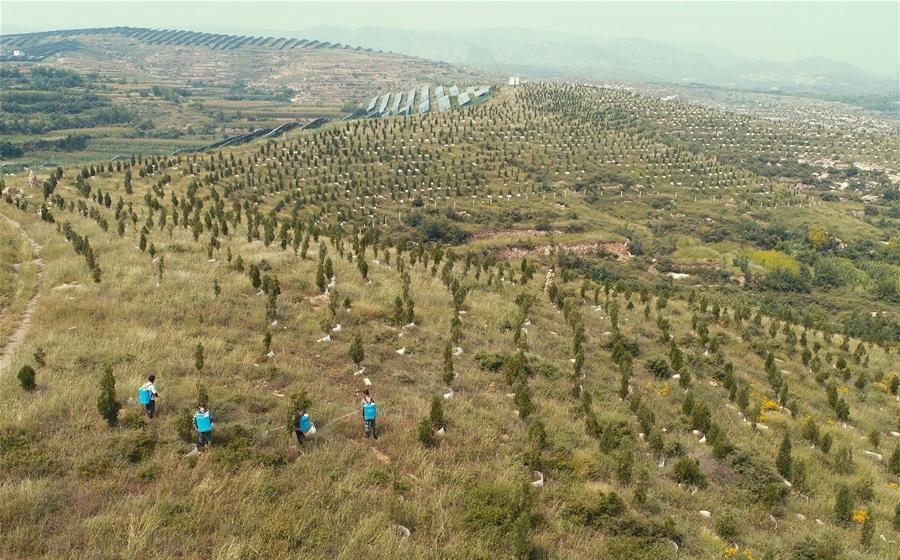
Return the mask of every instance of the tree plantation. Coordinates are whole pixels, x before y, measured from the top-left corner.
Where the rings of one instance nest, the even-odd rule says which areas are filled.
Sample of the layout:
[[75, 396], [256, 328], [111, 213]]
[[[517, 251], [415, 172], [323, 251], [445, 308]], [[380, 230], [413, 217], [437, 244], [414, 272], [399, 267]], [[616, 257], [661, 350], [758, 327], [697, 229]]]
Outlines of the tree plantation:
[[[743, 558], [748, 559], [896, 558], [900, 536], [900, 200], [896, 135], [799, 119], [776, 120], [617, 88], [559, 83], [498, 87], [481, 103], [440, 113], [342, 121], [218, 151], [162, 156], [142, 155], [3, 176], [0, 232], [0, 556], [12, 558], [547, 558]], [[155, 414], [146, 416], [137, 391], [155, 373]], [[365, 389], [378, 405], [372, 438], [367, 438]], [[304, 440], [291, 427], [299, 410], [310, 415]], [[209, 417], [212, 444], [193, 444]]]

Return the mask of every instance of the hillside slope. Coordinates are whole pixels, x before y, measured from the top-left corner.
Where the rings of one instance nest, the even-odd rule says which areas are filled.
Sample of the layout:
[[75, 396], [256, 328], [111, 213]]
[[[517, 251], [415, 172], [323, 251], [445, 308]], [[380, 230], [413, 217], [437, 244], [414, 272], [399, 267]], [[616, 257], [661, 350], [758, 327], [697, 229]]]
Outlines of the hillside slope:
[[[57, 64], [70, 69], [147, 82], [163, 81], [173, 85], [203, 85], [234, 87], [236, 83], [263, 90], [290, 89], [297, 98], [310, 103], [339, 103], [367, 98], [377, 92], [393, 89], [421, 80], [437, 81], [474, 79], [477, 73], [445, 63], [316, 40], [241, 36], [173, 30], [116, 27], [79, 30], [67, 30], [2, 36], [2, 49], [6, 62], [40, 62]], [[20, 56], [12, 56], [13, 51], [20, 51]]]
[[[8, 177], [0, 212], [19, 222], [43, 247], [42, 295], [28, 339], [0, 380], [0, 556], [12, 558], [285, 558], [289, 557], [448, 558], [894, 558], [900, 533], [900, 436], [896, 353], [900, 335], [899, 243], [894, 137], [768, 121], [617, 90], [569, 85], [503, 89], [483, 104], [446, 113], [350, 122], [215, 153], [129, 159], [39, 174], [40, 193], [29, 189], [23, 175]], [[215, 420], [213, 449], [191, 454], [190, 410], [204, 393]], [[97, 413], [101, 374], [109, 368], [123, 407], [113, 428]], [[358, 392], [368, 386], [379, 405], [379, 439], [363, 438]], [[285, 424], [304, 400], [318, 430], [300, 450]], [[133, 399], [149, 373], [157, 373], [158, 417], [146, 420]], [[14, 374], [27, 364], [37, 370], [37, 388], [23, 391]]]
[[496, 81], [492, 73], [412, 57], [311, 40], [223, 35], [182, 31], [116, 27], [0, 36], [0, 136], [0, 163], [13, 169], [106, 160], [138, 153], [164, 155], [210, 145], [227, 138], [262, 130], [267, 132], [286, 124], [345, 118], [375, 95], [433, 84], [479, 85]]

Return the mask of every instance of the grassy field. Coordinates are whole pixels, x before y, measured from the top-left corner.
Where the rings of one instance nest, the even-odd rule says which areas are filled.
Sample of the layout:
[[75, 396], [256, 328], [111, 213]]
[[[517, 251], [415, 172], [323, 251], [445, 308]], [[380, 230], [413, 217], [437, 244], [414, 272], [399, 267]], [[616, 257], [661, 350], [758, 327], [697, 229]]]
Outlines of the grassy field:
[[[133, 193], [125, 193], [125, 169], [77, 179], [80, 168], [67, 168], [49, 201], [54, 223], [39, 220], [33, 199], [27, 212], [0, 201], [0, 213], [20, 222], [42, 247], [44, 267], [40, 304], [25, 343], [14, 356], [12, 373], [27, 363], [37, 368], [37, 390], [23, 391], [12, 374], [0, 376], [0, 556], [12, 558], [482, 558], [895, 558], [900, 479], [888, 464], [898, 445], [898, 401], [889, 384], [897, 376], [896, 341], [889, 333], [871, 342], [841, 335], [841, 323], [859, 306], [873, 306], [896, 322], [897, 303], [873, 292], [808, 283], [809, 292], [780, 292], [764, 284], [767, 270], [788, 261], [811, 269], [806, 228], [764, 204], [768, 192], [721, 184], [739, 202], [726, 208], [662, 155], [644, 157], [649, 130], [633, 128], [625, 108], [644, 114], [640, 104], [617, 92], [532, 85], [456, 113], [343, 124], [210, 155], [145, 160], [133, 167]], [[633, 257], [621, 260], [591, 252], [498, 260], [497, 251], [514, 246], [570, 245], [629, 240]], [[192, 456], [182, 420], [198, 399], [198, 382], [207, 391], [215, 425], [213, 450]], [[822, 202], [840, 218], [828, 231], [873, 229], [887, 244], [896, 219], [883, 209], [884, 224], [845, 212], [853, 200]], [[122, 408], [116, 428], [107, 426], [96, 409], [100, 374], [110, 366]], [[303, 391], [317, 431], [300, 450], [285, 425]], [[693, 264], [729, 261], [744, 254], [758, 263], [747, 286]], [[379, 440], [364, 439], [358, 409], [365, 378], [379, 406]], [[149, 373], [157, 374], [158, 418], [144, 419], [135, 400], [137, 389]], [[770, 182], [749, 172], [713, 168], [786, 196], [793, 177]], [[92, 246], [101, 281], [63, 233], [65, 223]], [[280, 285], [272, 316], [268, 288], [253, 286], [251, 264]], [[335, 282], [326, 296], [318, 285], [321, 252], [331, 261]], [[624, 111], [621, 122], [584, 120], [594, 106]], [[836, 489], [846, 485], [854, 520], [835, 515]], [[791, 471], [783, 478], [775, 463], [785, 435], [790, 436]], [[414, 318], [395, 316], [395, 299], [404, 293], [404, 271]], [[650, 177], [675, 174], [686, 184], [636, 189]], [[664, 276], [666, 263], [685, 265], [691, 278], [673, 283]], [[356, 336], [363, 342], [362, 375], [349, 355]], [[851, 259], [853, 266], [891, 267], [869, 254]], [[818, 306], [833, 306], [831, 316], [802, 326]], [[429, 419], [434, 398], [443, 408], [443, 422]], [[448, 344], [454, 378], [444, 379]], [[850, 408], [843, 420], [829, 398]], [[750, 208], [762, 234], [743, 219]], [[32, 358], [38, 347], [46, 353], [46, 366]], [[768, 236], [791, 231], [770, 248]]]
[[16, 228], [4, 220], [0, 224], [0, 348], [5, 347], [8, 338], [15, 329], [28, 302], [34, 294], [37, 288], [36, 284], [38, 268], [33, 259], [32, 249]]

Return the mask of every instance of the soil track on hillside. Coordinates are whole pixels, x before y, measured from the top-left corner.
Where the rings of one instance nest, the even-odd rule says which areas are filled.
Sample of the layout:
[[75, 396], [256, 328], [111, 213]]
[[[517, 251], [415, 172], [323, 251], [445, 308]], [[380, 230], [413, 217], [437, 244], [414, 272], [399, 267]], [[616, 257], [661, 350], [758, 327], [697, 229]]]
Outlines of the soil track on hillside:
[[35, 257], [34, 262], [38, 266], [37, 283], [34, 295], [30, 299], [22, 316], [19, 320], [13, 332], [4, 347], [0, 348], [0, 377], [9, 366], [16, 351], [23, 342], [30, 329], [34, 313], [39, 299], [44, 265], [43, 260], [39, 257], [42, 247], [24, 229], [20, 223], [4, 215], [3, 217], [31, 244]]

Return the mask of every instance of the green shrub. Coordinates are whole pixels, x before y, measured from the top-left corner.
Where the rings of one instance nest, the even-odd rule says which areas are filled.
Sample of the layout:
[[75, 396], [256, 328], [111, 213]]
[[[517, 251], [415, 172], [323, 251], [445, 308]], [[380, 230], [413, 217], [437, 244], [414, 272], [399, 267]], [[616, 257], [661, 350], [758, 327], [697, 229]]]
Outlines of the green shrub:
[[478, 352], [474, 358], [476, 363], [481, 370], [492, 372], [498, 372], [503, 366], [507, 358], [507, 357], [501, 354], [481, 352]]
[[843, 557], [843, 551], [837, 536], [835, 535], [826, 535], [819, 540], [812, 536], [807, 536], [802, 540], [794, 544], [791, 550], [788, 558], [791, 560], [838, 560]]
[[511, 548], [515, 558], [526, 559], [531, 549], [530, 536], [533, 526], [529, 489], [526, 484], [519, 487], [482, 481], [465, 491], [463, 498], [463, 506], [462, 518], [465, 525], [471, 530], [478, 533], [485, 538], [495, 541], [498, 545]]
[[35, 372], [33, 368], [26, 364], [18, 371], [17, 377], [22, 388], [27, 391], [32, 391], [36, 388], [35, 377]]
[[181, 440], [189, 443], [195, 441], [196, 437], [195, 436], [193, 418], [193, 410], [189, 408], [183, 408], [175, 416], [172, 422], [173, 427], [176, 433]]
[[213, 431], [214, 457], [216, 463], [225, 467], [234, 468], [244, 461], [252, 457], [254, 449], [251, 443], [253, 434], [243, 426], [236, 424], [235, 425], [219, 427]]
[[852, 520], [854, 505], [853, 494], [851, 490], [847, 485], [839, 485], [835, 495], [834, 516], [837, 522], [844, 525], [849, 525]]
[[137, 463], [150, 455], [155, 447], [157, 441], [155, 433], [148, 431], [136, 431], [117, 439], [116, 443], [112, 448], [117, 457], [131, 463]]
[[680, 483], [701, 488], [705, 488], [707, 483], [705, 475], [702, 473], [698, 460], [684, 456], [678, 459], [674, 466], [674, 471], [675, 479]]
[[0, 472], [9, 473], [22, 479], [35, 478], [54, 475], [60, 473], [63, 467], [53, 450], [42, 439], [39, 433], [25, 430], [17, 427], [3, 426], [0, 430]]
[[659, 378], [668, 378], [670, 375], [670, 371], [668, 363], [664, 359], [655, 358], [648, 360], [647, 365], [649, 371]]
[[124, 426], [130, 429], [142, 429], [145, 425], [145, 421], [144, 416], [139, 410], [131, 409], [125, 412], [122, 419]]
[[715, 525], [715, 531], [717, 535], [727, 542], [733, 542], [738, 538], [740, 533], [739, 529], [740, 525], [734, 515], [730, 512], [724, 512], [716, 518]]
[[433, 447], [435, 444], [434, 432], [432, 428], [431, 418], [425, 417], [418, 423], [417, 431], [418, 439], [422, 445], [428, 448]]

